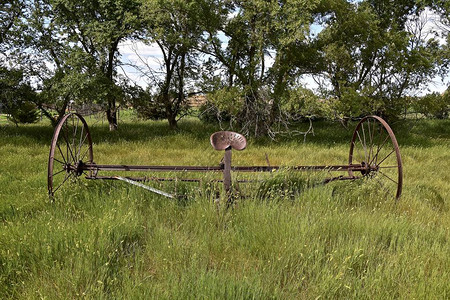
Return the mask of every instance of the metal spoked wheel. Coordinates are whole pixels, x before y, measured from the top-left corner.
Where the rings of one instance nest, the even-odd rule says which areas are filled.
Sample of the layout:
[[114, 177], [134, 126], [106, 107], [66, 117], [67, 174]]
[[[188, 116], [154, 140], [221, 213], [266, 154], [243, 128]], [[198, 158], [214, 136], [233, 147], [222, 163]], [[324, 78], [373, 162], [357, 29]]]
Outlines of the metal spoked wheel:
[[[364, 168], [361, 172], [363, 178], [371, 178], [376, 180], [382, 189], [395, 196], [396, 200], [400, 197], [402, 192], [403, 176], [402, 162], [398, 144], [395, 136], [389, 125], [381, 118], [377, 116], [366, 116], [357, 125], [353, 135], [350, 147], [349, 160], [349, 164], [361, 164]], [[349, 176], [361, 176], [355, 171], [349, 170]]]
[[62, 118], [56, 127], [53, 136], [50, 151], [48, 165], [48, 194], [52, 197], [56, 191], [60, 189], [65, 183], [78, 177], [83, 174], [90, 175], [82, 169], [83, 163], [93, 163], [93, 152], [91, 136], [86, 122], [82, 116], [76, 113], [70, 113]]

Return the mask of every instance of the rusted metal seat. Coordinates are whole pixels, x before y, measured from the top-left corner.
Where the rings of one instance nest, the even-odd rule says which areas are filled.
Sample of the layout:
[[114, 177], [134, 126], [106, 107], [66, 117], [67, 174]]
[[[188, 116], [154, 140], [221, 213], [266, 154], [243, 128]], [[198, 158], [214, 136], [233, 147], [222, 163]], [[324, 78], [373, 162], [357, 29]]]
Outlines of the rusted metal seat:
[[211, 146], [216, 150], [225, 150], [230, 147], [236, 150], [245, 150], [247, 143], [246, 138], [242, 135], [238, 133], [229, 131], [220, 131], [212, 134], [210, 138]]

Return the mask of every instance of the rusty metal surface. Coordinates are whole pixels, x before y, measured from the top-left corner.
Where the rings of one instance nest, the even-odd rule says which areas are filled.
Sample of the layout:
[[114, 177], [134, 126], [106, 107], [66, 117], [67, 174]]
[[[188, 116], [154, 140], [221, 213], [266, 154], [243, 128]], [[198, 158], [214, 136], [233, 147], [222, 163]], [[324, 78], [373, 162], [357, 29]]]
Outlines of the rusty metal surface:
[[[170, 181], [191, 182], [200, 182], [203, 180], [196, 178], [179, 178], [159, 177], [145, 177], [147, 176], [141, 177], [134, 177], [124, 176], [122, 177], [131, 180], [140, 182], [159, 181]], [[118, 176], [87, 176], [84, 178], [94, 180], [116, 180], [117, 178], [116, 177]]]
[[93, 162], [93, 152], [91, 135], [87, 124], [83, 117], [76, 113], [70, 113], [63, 117], [55, 128], [51, 144], [48, 163], [47, 182], [49, 195], [53, 196], [56, 191], [67, 181], [82, 174], [82, 163], [79, 163], [86, 158], [88, 162]]
[[[232, 150], [242, 150], [246, 148], [247, 142], [244, 136], [238, 133], [227, 131], [216, 132], [210, 136], [211, 145], [217, 150], [225, 150], [222, 163], [217, 166], [170, 166], [148, 165], [118, 165], [96, 164], [93, 161], [92, 139], [86, 122], [80, 114], [70, 113], [61, 120], [55, 129], [51, 144], [48, 165], [48, 192], [51, 197], [66, 181], [84, 174], [86, 179], [123, 180], [138, 186], [137, 182], [154, 180], [159, 181], [176, 181], [199, 182], [203, 180], [196, 178], [174, 178], [142, 177], [98, 176], [98, 171], [140, 171], [163, 172], [222, 172], [223, 180], [214, 179], [209, 181], [223, 182], [225, 190], [230, 201], [232, 190], [231, 172], [271, 172], [283, 169], [295, 171], [315, 171], [322, 170], [329, 171], [348, 172], [348, 176], [338, 176], [326, 179], [325, 183], [340, 180], [353, 180], [361, 178], [383, 178], [396, 186], [395, 197], [399, 198], [402, 192], [403, 176], [403, 166], [397, 141], [392, 130], [384, 120], [376, 116], [369, 116], [362, 119], [355, 128], [350, 145], [349, 163], [345, 165], [325, 165], [271, 166], [266, 155], [267, 166], [232, 166]], [[254, 180], [236, 180], [236, 182], [251, 182]], [[389, 149], [385, 155], [385, 148]], [[60, 179], [56, 184], [58, 175]]]
[[[136, 177], [124, 176], [122, 177], [131, 180], [141, 182], [158, 181], [165, 182], [163, 181], [174, 182], [203, 182], [203, 180], [198, 178], [194, 178], [162, 177], [146, 177], [148, 176], [140, 177]], [[117, 180], [117, 176], [86, 176], [85, 179], [94, 180]], [[237, 179], [239, 180], [235, 180], [235, 182], [243, 183], [258, 182], [262, 180], [241, 179]], [[223, 183], [223, 179], [208, 179], [208, 182], [216, 182]]]
[[227, 203], [230, 204], [232, 200], [231, 179], [231, 167], [232, 153], [231, 146], [230, 146], [225, 149], [225, 152], [223, 162], [223, 181], [224, 187], [226, 194], [227, 199]]
[[163, 172], [174, 171], [178, 171], [187, 172], [185, 171], [194, 172], [217, 171], [221, 171], [224, 169], [219, 166], [167, 166], [147, 165], [149, 166], [143, 165], [109, 165], [99, 164], [87, 163], [82, 166], [84, 170], [109, 171], [158, 171]]
[[[357, 125], [354, 131], [350, 145], [349, 158], [349, 165], [356, 163], [360, 163], [365, 168], [361, 172], [364, 177], [373, 178], [380, 182], [380, 186], [384, 189], [388, 189], [390, 184], [394, 188], [395, 198], [399, 199], [402, 193], [403, 179], [403, 166], [398, 143], [392, 129], [385, 120], [377, 116], [366, 116]], [[354, 176], [354, 169], [349, 169], [349, 177]]]
[[[167, 166], [145, 165], [103, 165], [90, 163], [82, 164], [82, 170], [101, 171], [153, 171], [168, 172], [172, 171], [189, 172], [206, 172], [210, 171], [215, 172], [219, 172], [224, 170], [224, 165], [218, 166]], [[369, 166], [363, 166], [360, 164], [352, 164], [350, 165], [332, 165], [310, 166], [231, 166], [231, 171], [238, 172], [270, 172], [282, 169], [287, 169], [297, 171], [319, 170], [340, 171], [361, 171], [366, 170]]]

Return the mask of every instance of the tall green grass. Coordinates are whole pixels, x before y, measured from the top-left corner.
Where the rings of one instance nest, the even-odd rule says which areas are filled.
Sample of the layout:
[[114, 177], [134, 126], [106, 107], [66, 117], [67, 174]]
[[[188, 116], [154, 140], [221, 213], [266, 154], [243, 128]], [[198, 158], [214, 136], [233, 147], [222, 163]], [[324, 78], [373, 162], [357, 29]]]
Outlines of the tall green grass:
[[[266, 181], [239, 186], [245, 197], [238, 199], [234, 208], [228, 210], [216, 201], [217, 191], [222, 192], [219, 184], [162, 184], [161, 188], [187, 197], [171, 200], [120, 182], [78, 180], [59, 191], [54, 202], [48, 200], [46, 188], [46, 163], [53, 129], [46, 123], [16, 127], [0, 126], [0, 298], [45, 299], [87, 298], [92, 299], [194, 299], [273, 298], [296, 299], [336, 298], [374, 299], [411, 298], [445, 299], [450, 297], [450, 214], [449, 210], [450, 190], [448, 163], [450, 159], [450, 120], [396, 123], [393, 127], [400, 144], [405, 172], [404, 194], [397, 203], [380, 195], [372, 182], [338, 182], [325, 185], [316, 184], [326, 173], [293, 175], [288, 172], [253, 176]], [[98, 163], [217, 165], [223, 154], [209, 146], [209, 135], [219, 128], [204, 125], [193, 119], [181, 122], [179, 131], [168, 131], [165, 122], [146, 122], [128, 119], [121, 123], [118, 132], [109, 133], [106, 125], [89, 118], [94, 142], [94, 159]], [[277, 141], [250, 139], [247, 150], [233, 153], [233, 165], [266, 165], [266, 152], [272, 165], [315, 164], [346, 164], [352, 128], [347, 130], [338, 124], [323, 122], [315, 124], [315, 136], [309, 136], [305, 144], [302, 137], [284, 137]]]

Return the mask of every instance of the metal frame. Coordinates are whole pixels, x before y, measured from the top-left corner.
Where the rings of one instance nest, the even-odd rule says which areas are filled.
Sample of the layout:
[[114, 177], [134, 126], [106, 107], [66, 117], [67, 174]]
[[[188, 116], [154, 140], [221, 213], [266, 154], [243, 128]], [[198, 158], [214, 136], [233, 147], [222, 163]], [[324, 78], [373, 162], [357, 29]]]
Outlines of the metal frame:
[[[121, 180], [136, 185], [144, 187], [152, 191], [170, 198], [174, 196], [137, 182], [156, 180], [161, 181], [180, 181], [197, 182], [201, 179], [142, 177], [98, 176], [99, 171], [140, 171], [163, 172], [223, 172], [223, 180], [215, 180], [222, 182], [228, 198], [231, 202], [232, 186], [231, 172], [272, 172], [282, 168], [278, 166], [232, 166], [232, 149], [243, 150], [246, 146], [246, 139], [239, 134], [232, 132], [222, 132], [216, 133], [211, 136], [211, 144], [217, 150], [224, 150], [224, 158], [219, 166], [170, 166], [148, 165], [111, 165], [94, 163], [92, 140], [87, 123], [81, 115], [76, 113], [71, 113], [64, 116], [55, 129], [51, 144], [48, 166], [48, 194], [53, 197], [56, 191], [67, 181], [72, 177], [78, 177], [84, 174], [86, 179], [97, 180]], [[321, 170], [347, 172], [348, 176], [343, 175], [326, 179], [325, 183], [340, 180], [354, 180], [362, 178], [387, 178], [389, 183], [396, 185], [395, 199], [401, 197], [403, 181], [403, 168], [398, 143], [390, 126], [381, 118], [377, 116], [367, 116], [358, 123], [352, 137], [349, 154], [349, 163], [345, 165], [320, 165], [316, 166], [302, 165], [289, 167], [290, 170], [299, 171], [316, 171]], [[382, 154], [385, 148], [389, 149], [387, 155]], [[390, 165], [381, 165], [388, 161]], [[242, 180], [238, 182], [247, 182], [247, 180]]]

